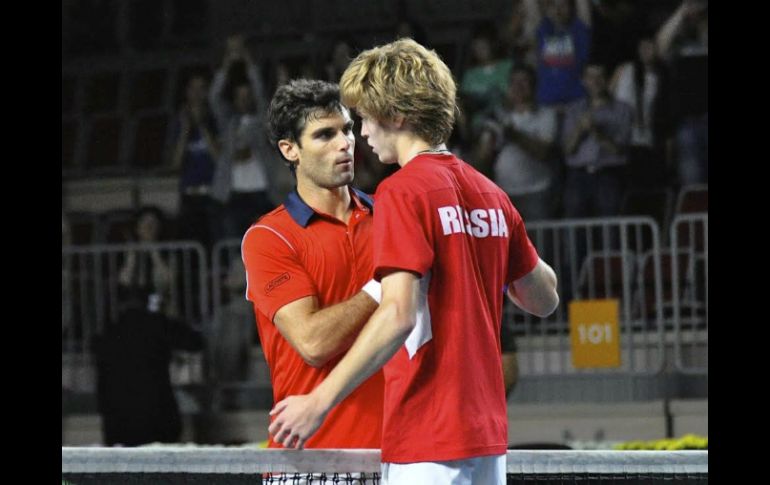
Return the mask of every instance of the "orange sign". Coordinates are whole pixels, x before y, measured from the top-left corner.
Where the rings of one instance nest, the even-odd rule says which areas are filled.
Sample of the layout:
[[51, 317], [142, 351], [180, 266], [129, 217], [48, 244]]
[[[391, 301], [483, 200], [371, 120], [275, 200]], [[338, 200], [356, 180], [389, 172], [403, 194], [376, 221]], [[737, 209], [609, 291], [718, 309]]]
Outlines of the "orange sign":
[[569, 306], [569, 318], [571, 341], [572, 361], [574, 368], [612, 368], [621, 366], [619, 331], [619, 303], [617, 299], [602, 299], [600, 300], [586, 300], [570, 301]]

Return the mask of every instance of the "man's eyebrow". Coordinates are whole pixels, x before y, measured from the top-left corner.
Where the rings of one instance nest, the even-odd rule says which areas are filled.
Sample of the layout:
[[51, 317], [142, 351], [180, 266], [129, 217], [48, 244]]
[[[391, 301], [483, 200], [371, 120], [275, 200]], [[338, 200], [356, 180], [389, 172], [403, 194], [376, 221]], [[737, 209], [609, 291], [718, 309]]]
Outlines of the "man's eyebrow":
[[325, 134], [329, 132], [333, 132], [334, 131], [334, 127], [328, 126], [324, 126], [326, 127], [320, 127], [312, 132], [310, 135], [314, 137]]

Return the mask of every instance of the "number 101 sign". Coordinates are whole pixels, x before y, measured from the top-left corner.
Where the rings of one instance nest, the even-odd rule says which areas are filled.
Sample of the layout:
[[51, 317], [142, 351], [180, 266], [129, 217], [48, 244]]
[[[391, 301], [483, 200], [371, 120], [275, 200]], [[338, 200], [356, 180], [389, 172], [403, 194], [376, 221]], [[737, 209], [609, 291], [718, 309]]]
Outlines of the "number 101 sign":
[[611, 368], [620, 366], [619, 317], [619, 304], [617, 299], [603, 299], [599, 300], [581, 300], [569, 302], [569, 317], [572, 357], [572, 363], [575, 368]]

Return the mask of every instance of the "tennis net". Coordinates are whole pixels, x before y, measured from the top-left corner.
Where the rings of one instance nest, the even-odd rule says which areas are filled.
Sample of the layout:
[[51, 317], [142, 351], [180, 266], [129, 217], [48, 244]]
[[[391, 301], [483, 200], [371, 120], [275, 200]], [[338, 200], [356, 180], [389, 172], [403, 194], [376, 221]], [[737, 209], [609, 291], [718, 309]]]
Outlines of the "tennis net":
[[[226, 485], [247, 484], [346, 484], [367, 485], [380, 483], [380, 450], [277, 450], [225, 447], [164, 447], [129, 448], [62, 447], [62, 485], [113, 484], [220, 484]], [[642, 485], [663, 483], [708, 484], [708, 451], [598, 451], [576, 450], [516, 450], [507, 452], [507, 484], [575, 484], [584, 485], [617, 483], [623, 485]]]

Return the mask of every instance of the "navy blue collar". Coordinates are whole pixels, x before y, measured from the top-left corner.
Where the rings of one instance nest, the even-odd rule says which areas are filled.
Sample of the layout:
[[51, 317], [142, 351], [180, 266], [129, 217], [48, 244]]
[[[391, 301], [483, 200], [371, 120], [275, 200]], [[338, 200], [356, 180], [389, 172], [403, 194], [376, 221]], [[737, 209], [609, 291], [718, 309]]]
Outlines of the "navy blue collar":
[[[316, 213], [300, 196], [296, 189], [289, 193], [284, 205], [291, 216], [301, 227], [306, 227], [312, 218]], [[351, 187], [351, 189], [364, 205], [373, 211], [374, 201], [370, 196], [359, 190]]]

